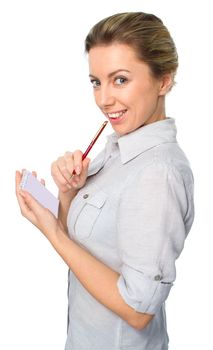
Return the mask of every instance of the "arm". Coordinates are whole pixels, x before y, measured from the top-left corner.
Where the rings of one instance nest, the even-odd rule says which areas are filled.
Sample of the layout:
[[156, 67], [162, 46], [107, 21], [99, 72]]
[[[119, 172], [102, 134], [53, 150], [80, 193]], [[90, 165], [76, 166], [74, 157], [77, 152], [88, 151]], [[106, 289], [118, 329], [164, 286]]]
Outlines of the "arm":
[[[43, 233], [90, 294], [105, 306], [118, 315], [136, 329], [144, 329], [167, 298], [175, 277], [175, 261], [181, 252], [183, 248], [186, 233], [183, 218], [188, 222], [192, 223], [193, 211], [187, 198], [181, 176], [175, 171], [164, 166], [158, 165], [147, 170], [147, 174], [139, 177], [136, 182], [137, 186], [133, 183], [122, 197], [122, 203], [118, 222], [120, 247], [122, 254], [123, 263], [121, 275], [104, 264], [69, 238], [60, 224], [51, 213], [36, 202], [29, 194], [19, 190], [20, 175], [17, 173], [17, 196], [22, 214], [29, 220]], [[139, 190], [143, 195], [138, 195]], [[135, 219], [138, 215], [139, 220]], [[134, 240], [131, 239], [134, 234]]]
[[185, 239], [193, 219], [193, 199], [186, 190], [186, 188], [192, 189], [192, 178], [189, 169], [184, 169], [187, 174], [186, 178], [188, 185], [185, 187], [184, 178], [178, 169], [171, 164], [164, 163], [157, 160], [150, 165], [131, 178], [122, 194], [117, 215], [118, 249], [122, 260], [121, 275], [118, 281], [118, 289], [125, 302], [139, 312], [151, 314], [156, 314], [161, 308], [169, 294], [176, 276], [176, 272], [175, 263], [181, 252], [184, 246]]
[[71, 192], [65, 193], [64, 193], [61, 191], [59, 191], [58, 200], [59, 198], [59, 211], [58, 215], [59, 219], [62, 223], [65, 230], [66, 232], [67, 230], [67, 219], [68, 211], [72, 201], [77, 194], [78, 192], [78, 190], [73, 189], [69, 191]]
[[22, 215], [28, 219], [32, 223], [41, 231], [50, 242], [58, 253], [63, 259], [89, 293], [101, 303], [119, 316], [127, 322], [133, 327], [137, 329], [142, 329], [149, 323], [153, 316], [137, 312], [131, 307], [126, 304], [119, 293], [117, 286], [117, 282], [120, 275], [116, 272], [97, 259], [69, 238], [60, 220], [55, 218], [51, 212], [43, 207], [27, 192], [20, 190], [19, 186], [21, 179], [21, 175], [18, 171], [16, 174], [16, 194]]
[[116, 272], [97, 259], [73, 241], [61, 230], [51, 241], [51, 244], [73, 272], [82, 284], [93, 297], [116, 314], [127, 322], [133, 327], [137, 329], [143, 329], [150, 322], [154, 315], [149, 315], [144, 313], [140, 313], [136, 311], [131, 307], [125, 303], [118, 290], [117, 286], [117, 282], [120, 275]]

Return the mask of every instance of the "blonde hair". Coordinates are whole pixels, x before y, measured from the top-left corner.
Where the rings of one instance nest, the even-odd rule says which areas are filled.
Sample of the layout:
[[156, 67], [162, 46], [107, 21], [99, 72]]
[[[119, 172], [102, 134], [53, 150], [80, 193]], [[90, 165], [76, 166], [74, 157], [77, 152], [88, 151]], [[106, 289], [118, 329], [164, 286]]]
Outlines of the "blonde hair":
[[178, 67], [178, 56], [174, 42], [168, 30], [161, 19], [152, 14], [148, 14], [143, 12], [127, 12], [123, 13], [119, 13], [108, 17], [102, 20], [93, 26], [89, 32], [85, 40], [85, 52], [89, 53], [90, 49], [99, 45], [108, 45], [115, 42], [118, 43], [126, 44], [134, 48], [138, 58], [148, 64], [152, 73], [155, 78], [160, 78], [167, 73], [173, 73], [173, 80]]

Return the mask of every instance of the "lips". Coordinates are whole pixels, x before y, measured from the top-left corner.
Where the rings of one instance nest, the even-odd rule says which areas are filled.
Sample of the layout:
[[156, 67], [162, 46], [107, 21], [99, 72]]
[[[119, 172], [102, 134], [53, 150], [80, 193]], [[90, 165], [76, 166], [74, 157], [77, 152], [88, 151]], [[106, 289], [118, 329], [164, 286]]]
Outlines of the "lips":
[[108, 118], [111, 119], [118, 119], [127, 111], [126, 109], [124, 110], [119, 111], [108, 113], [106, 113]]
[[122, 109], [124, 110], [108, 113], [110, 112], [106, 113], [105, 114], [109, 120], [112, 124], [116, 124], [124, 119], [125, 115], [127, 111], [127, 109]]

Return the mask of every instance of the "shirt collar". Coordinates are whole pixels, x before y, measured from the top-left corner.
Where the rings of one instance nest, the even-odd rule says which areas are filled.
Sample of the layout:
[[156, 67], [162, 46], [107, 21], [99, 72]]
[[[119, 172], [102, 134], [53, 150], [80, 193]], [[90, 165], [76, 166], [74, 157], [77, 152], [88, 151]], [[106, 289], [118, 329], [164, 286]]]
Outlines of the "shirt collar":
[[164, 143], [172, 143], [177, 142], [176, 137], [177, 132], [174, 118], [166, 118], [166, 119], [145, 125], [139, 128], [128, 134], [122, 136], [118, 136], [115, 132], [107, 136], [108, 142], [106, 143], [111, 145], [114, 143], [118, 143], [119, 148], [121, 157], [122, 164], [124, 164], [137, 156], [142, 153], [154, 147]]

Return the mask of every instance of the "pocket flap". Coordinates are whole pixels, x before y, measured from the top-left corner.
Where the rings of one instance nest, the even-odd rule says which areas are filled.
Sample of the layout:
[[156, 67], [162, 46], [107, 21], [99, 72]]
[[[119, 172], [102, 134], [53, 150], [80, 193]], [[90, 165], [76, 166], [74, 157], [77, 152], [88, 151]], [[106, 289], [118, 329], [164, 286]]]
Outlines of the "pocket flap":
[[95, 194], [90, 197], [90, 196], [86, 199], [86, 203], [90, 204], [98, 208], [101, 208], [104, 204], [107, 198], [107, 194], [103, 193], [105, 192], [100, 191], [99, 192]]

